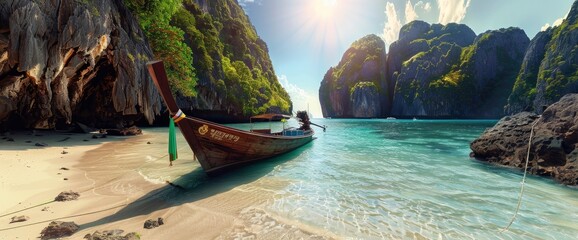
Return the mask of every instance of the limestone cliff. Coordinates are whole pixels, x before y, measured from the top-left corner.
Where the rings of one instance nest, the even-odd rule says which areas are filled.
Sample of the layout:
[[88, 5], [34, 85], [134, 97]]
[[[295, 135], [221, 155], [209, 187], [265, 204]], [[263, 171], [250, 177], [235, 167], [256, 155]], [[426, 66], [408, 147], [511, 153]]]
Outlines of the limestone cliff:
[[506, 110], [510, 113], [514, 113], [522, 109], [535, 111], [539, 113], [543, 111], [543, 107], [547, 106], [558, 100], [566, 93], [578, 93], [578, 1], [575, 1], [567, 17], [560, 26], [549, 29], [545, 32], [540, 33], [533, 39], [533, 43], [526, 53], [523, 67], [520, 72], [512, 94], [509, 99], [509, 104]]
[[[431, 30], [420, 30], [422, 34], [411, 34], [418, 39], [401, 39], [401, 43], [390, 47], [388, 63], [391, 81], [396, 83], [392, 110], [391, 115], [405, 117], [417, 116], [426, 117], [491, 118], [503, 116], [503, 108], [511, 90], [529, 40], [523, 31], [517, 28], [501, 29], [484, 33], [474, 38], [473, 32], [465, 25], [450, 24], [438, 30], [439, 26], [433, 25]], [[397, 59], [392, 55], [401, 51], [405, 53], [405, 58]], [[407, 46], [408, 41], [411, 47], [404, 49], [396, 49], [402, 46]], [[415, 23], [406, 27], [412, 30]], [[422, 22], [419, 29], [426, 27]], [[399, 60], [403, 61], [400, 67]]]
[[288, 94], [279, 83], [269, 56], [267, 45], [259, 36], [243, 10], [235, 0], [217, 0], [213, 1], [197, 0], [184, 0], [182, 8], [174, 16], [171, 23], [185, 32], [185, 42], [192, 48], [194, 65], [198, 79], [198, 84], [195, 88], [198, 93], [196, 97], [189, 97], [179, 96], [177, 100], [180, 107], [187, 113], [207, 119], [222, 122], [243, 121], [250, 116], [266, 112], [273, 112], [290, 114], [292, 110], [292, 104]]
[[47, 129], [76, 122], [80, 122], [99, 127], [119, 127], [129, 125], [142, 118], [152, 122], [161, 108], [160, 98], [146, 70], [145, 63], [152, 57], [152, 53], [137, 22], [120, 0], [85, 1], [63, 0], [46, 1], [36, 0], [2, 0], [0, 4], [0, 123], [6, 126], [16, 126]]
[[344, 54], [338, 65], [329, 69], [325, 75], [319, 90], [319, 96], [324, 117], [343, 117], [370, 118], [382, 116], [382, 105], [388, 105], [388, 85], [385, 79], [385, 44], [381, 38], [375, 35], [368, 35], [354, 42], [351, 46]]

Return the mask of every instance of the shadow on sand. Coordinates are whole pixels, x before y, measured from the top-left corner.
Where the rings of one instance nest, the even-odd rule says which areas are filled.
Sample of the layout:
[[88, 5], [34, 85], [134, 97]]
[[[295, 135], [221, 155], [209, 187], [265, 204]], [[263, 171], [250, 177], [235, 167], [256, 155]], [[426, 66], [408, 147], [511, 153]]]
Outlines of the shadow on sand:
[[49, 130], [35, 130], [34, 132], [30, 131], [21, 131], [10, 134], [4, 133], [0, 134], [0, 151], [21, 151], [31, 149], [38, 149], [46, 147], [65, 147], [86, 146], [97, 145], [108, 142], [122, 141], [126, 139], [136, 137], [134, 136], [111, 136], [95, 133], [80, 133], [60, 132]]
[[309, 143], [293, 151], [280, 156], [237, 168], [232, 171], [227, 172], [214, 176], [208, 176], [200, 167], [187, 174], [180, 177], [171, 183], [166, 185], [147, 194], [125, 206], [117, 212], [111, 215], [91, 222], [85, 223], [80, 225], [80, 229], [85, 229], [134, 217], [149, 214], [159, 210], [197, 201], [228, 191], [238, 186], [255, 181], [268, 174], [277, 166], [288, 161], [296, 159], [300, 155], [306, 150], [310, 148], [312, 143]]

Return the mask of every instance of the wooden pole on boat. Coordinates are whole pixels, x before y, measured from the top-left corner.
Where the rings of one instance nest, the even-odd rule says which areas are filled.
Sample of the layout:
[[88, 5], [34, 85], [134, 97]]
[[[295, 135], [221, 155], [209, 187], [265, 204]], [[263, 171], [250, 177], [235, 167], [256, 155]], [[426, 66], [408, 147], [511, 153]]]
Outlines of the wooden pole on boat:
[[326, 131], [326, 127], [324, 124], [323, 126], [316, 124], [312, 122], [310, 122], [310, 124], [318, 127], [323, 129], [324, 133]]
[[[161, 61], [153, 61], [147, 63], [149, 74], [150, 74], [166, 105], [169, 110], [171, 116], [175, 115], [179, 110], [179, 108], [171, 92], [163, 62]], [[192, 136], [192, 134], [183, 134], [186, 140], [191, 147], [197, 149], [202, 149], [200, 144], [197, 139]], [[187, 120], [187, 119], [182, 120], [184, 121], [179, 121], [177, 124], [182, 132], [193, 132], [194, 130]], [[198, 159], [206, 159], [206, 154], [202, 151], [193, 152]], [[198, 161], [204, 169], [211, 169], [212, 167], [205, 161]]]

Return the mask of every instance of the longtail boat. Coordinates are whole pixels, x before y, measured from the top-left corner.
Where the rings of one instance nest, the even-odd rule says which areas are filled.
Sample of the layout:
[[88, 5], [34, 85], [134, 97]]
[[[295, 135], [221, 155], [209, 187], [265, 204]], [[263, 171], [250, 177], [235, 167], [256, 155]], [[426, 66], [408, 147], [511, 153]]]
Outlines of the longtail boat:
[[[220, 172], [244, 164], [280, 155], [296, 149], [308, 143], [313, 140], [314, 131], [310, 127], [310, 123], [307, 114], [297, 114], [307, 116], [300, 119], [302, 126], [298, 128], [288, 129], [278, 132], [271, 132], [271, 129], [253, 129], [246, 131], [229, 127], [194, 117], [187, 117], [177, 105], [170, 89], [163, 62], [158, 60], [147, 64], [149, 72], [165, 103], [175, 123], [179, 126], [180, 130], [198, 161], [206, 173]], [[290, 118], [290, 116], [278, 114], [266, 114], [253, 117], [252, 120], [267, 119], [271, 121]]]

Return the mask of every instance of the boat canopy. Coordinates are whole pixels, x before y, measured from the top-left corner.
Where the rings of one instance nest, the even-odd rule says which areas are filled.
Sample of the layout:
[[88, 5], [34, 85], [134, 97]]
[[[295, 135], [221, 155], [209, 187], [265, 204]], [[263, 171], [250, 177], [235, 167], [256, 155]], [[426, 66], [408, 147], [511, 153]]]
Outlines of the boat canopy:
[[264, 114], [253, 116], [252, 115], [251, 120], [264, 120], [275, 121], [279, 121], [283, 119], [290, 119], [291, 117], [292, 116], [282, 114], [270, 113], [266, 113], [268, 114]]

